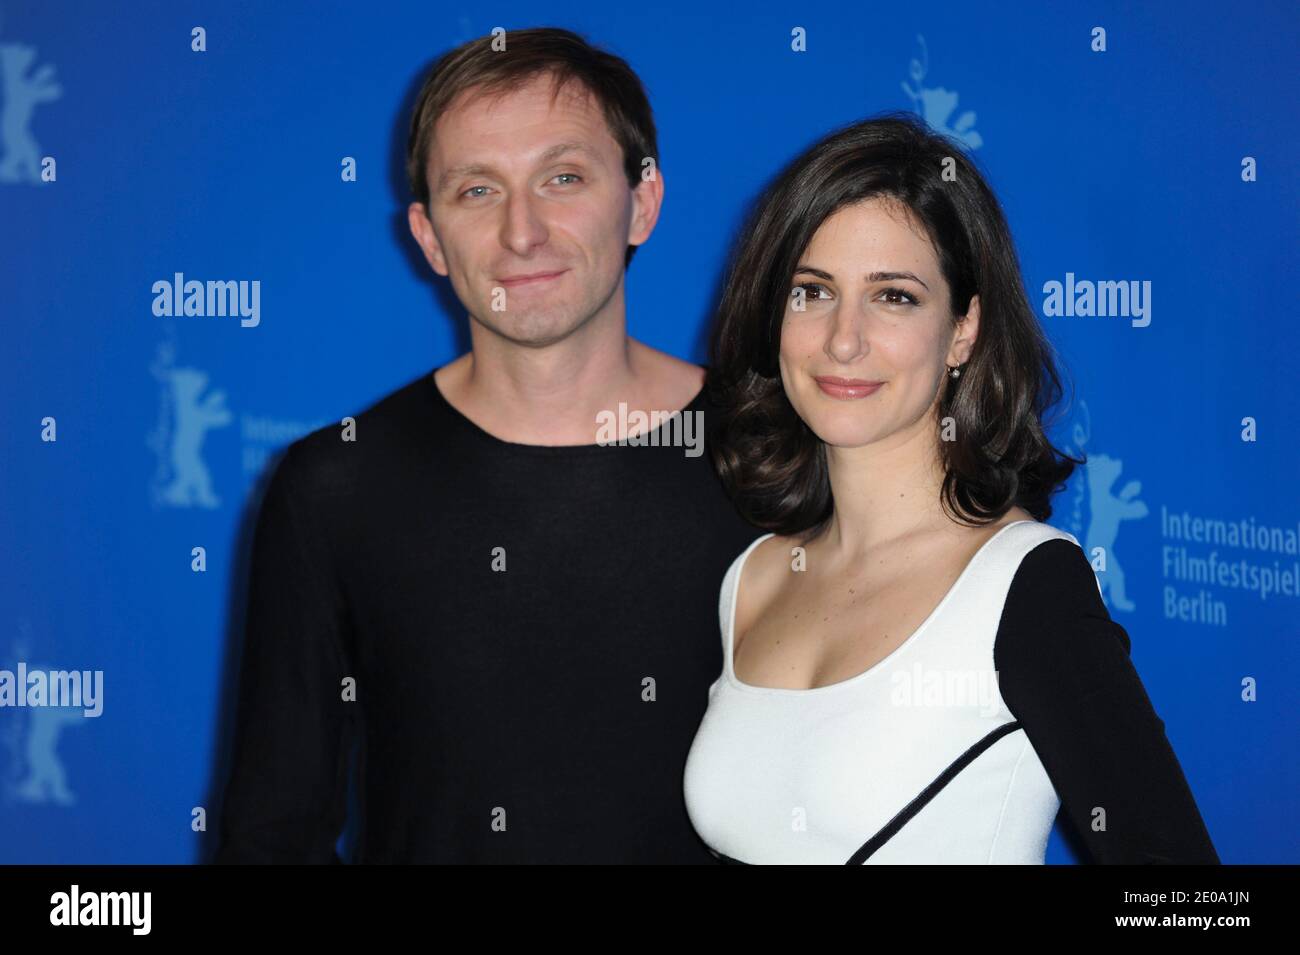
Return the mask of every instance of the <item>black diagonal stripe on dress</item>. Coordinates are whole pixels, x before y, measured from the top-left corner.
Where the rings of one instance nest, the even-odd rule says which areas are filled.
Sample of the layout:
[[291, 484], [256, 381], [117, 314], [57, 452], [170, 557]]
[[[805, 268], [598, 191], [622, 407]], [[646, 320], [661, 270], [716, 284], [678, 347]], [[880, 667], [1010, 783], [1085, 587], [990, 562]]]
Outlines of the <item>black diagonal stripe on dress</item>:
[[952, 763], [916, 797], [851, 856], [845, 865], [861, 864], [891, 838], [964, 768], [1001, 738], [1020, 728], [1020, 721], [1014, 720], [1002, 725], [989, 733], [963, 753]]
[[[850, 857], [846, 865], [861, 864], [891, 838], [964, 768], [1002, 737], [1020, 728], [1020, 722], [1013, 720], [993, 730], [959, 756], [916, 797]], [[748, 864], [712, 849], [720, 864]]]

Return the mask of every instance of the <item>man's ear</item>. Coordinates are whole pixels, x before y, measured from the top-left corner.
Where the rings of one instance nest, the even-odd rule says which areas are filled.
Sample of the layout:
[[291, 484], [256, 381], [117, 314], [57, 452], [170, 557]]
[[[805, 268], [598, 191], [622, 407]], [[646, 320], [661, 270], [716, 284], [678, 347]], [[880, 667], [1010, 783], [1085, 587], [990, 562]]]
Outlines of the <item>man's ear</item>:
[[627, 245], [638, 246], [647, 241], [655, 226], [661, 209], [664, 192], [664, 187], [662, 170], [656, 164], [649, 167], [649, 172], [643, 173], [642, 179], [632, 191], [633, 205], [633, 212], [628, 231]]
[[427, 213], [425, 205], [418, 202], [412, 202], [408, 208], [408, 225], [413, 236], [420, 247], [426, 259], [437, 274], [446, 277], [449, 272], [442, 249]]
[[980, 321], [980, 308], [979, 295], [974, 295], [971, 299], [966, 315], [959, 319], [954, 332], [954, 337], [948, 353], [948, 365], [953, 366], [961, 365], [968, 361], [979, 333]]

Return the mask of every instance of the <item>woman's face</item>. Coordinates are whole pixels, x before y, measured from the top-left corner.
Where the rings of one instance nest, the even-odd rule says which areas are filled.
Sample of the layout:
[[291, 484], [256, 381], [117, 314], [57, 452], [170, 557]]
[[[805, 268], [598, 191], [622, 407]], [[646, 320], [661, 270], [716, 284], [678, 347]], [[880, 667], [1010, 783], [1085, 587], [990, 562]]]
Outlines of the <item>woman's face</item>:
[[924, 431], [933, 437], [937, 423], [932, 414], [948, 367], [967, 360], [978, 329], [978, 296], [962, 323], [952, 324], [949, 291], [928, 237], [907, 219], [905, 208], [889, 200], [873, 199], [842, 208], [823, 222], [796, 268], [782, 326], [779, 364], [786, 395], [801, 418], [820, 439], [835, 447], [858, 447], [885, 440], [904, 441]]

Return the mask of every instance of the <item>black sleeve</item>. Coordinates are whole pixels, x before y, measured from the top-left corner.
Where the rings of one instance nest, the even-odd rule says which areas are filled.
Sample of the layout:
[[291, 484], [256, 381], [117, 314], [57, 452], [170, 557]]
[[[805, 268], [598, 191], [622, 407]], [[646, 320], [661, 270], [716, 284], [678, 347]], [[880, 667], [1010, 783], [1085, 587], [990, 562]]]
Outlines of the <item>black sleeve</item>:
[[343, 700], [343, 678], [356, 675], [349, 665], [346, 609], [325, 546], [301, 494], [292, 444], [271, 477], [255, 527], [231, 775], [224, 801], [216, 863], [338, 863], [335, 846], [345, 821], [353, 702]]
[[[1082, 549], [1070, 540], [1054, 539], [1035, 547], [1022, 561], [1009, 589], [993, 651], [1001, 695], [1014, 716], [1019, 720], [1061, 799], [1062, 812], [1096, 864], [1219, 864], [1219, 859], [1174, 752], [1129, 656], [1130, 640], [1124, 628], [1110, 618], [1100, 594], [1096, 577]], [[1104, 810], [1104, 831], [1098, 831], [1097, 810]]]

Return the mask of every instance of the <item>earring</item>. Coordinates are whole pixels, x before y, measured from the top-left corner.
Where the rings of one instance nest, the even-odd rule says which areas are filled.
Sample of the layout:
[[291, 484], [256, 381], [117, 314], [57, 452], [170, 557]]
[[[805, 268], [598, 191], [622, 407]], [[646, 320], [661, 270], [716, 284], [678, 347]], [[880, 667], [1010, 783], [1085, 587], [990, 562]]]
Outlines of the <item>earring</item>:
[[948, 367], [948, 372], [949, 376], [955, 379], [960, 376], [960, 365], [955, 367]]

